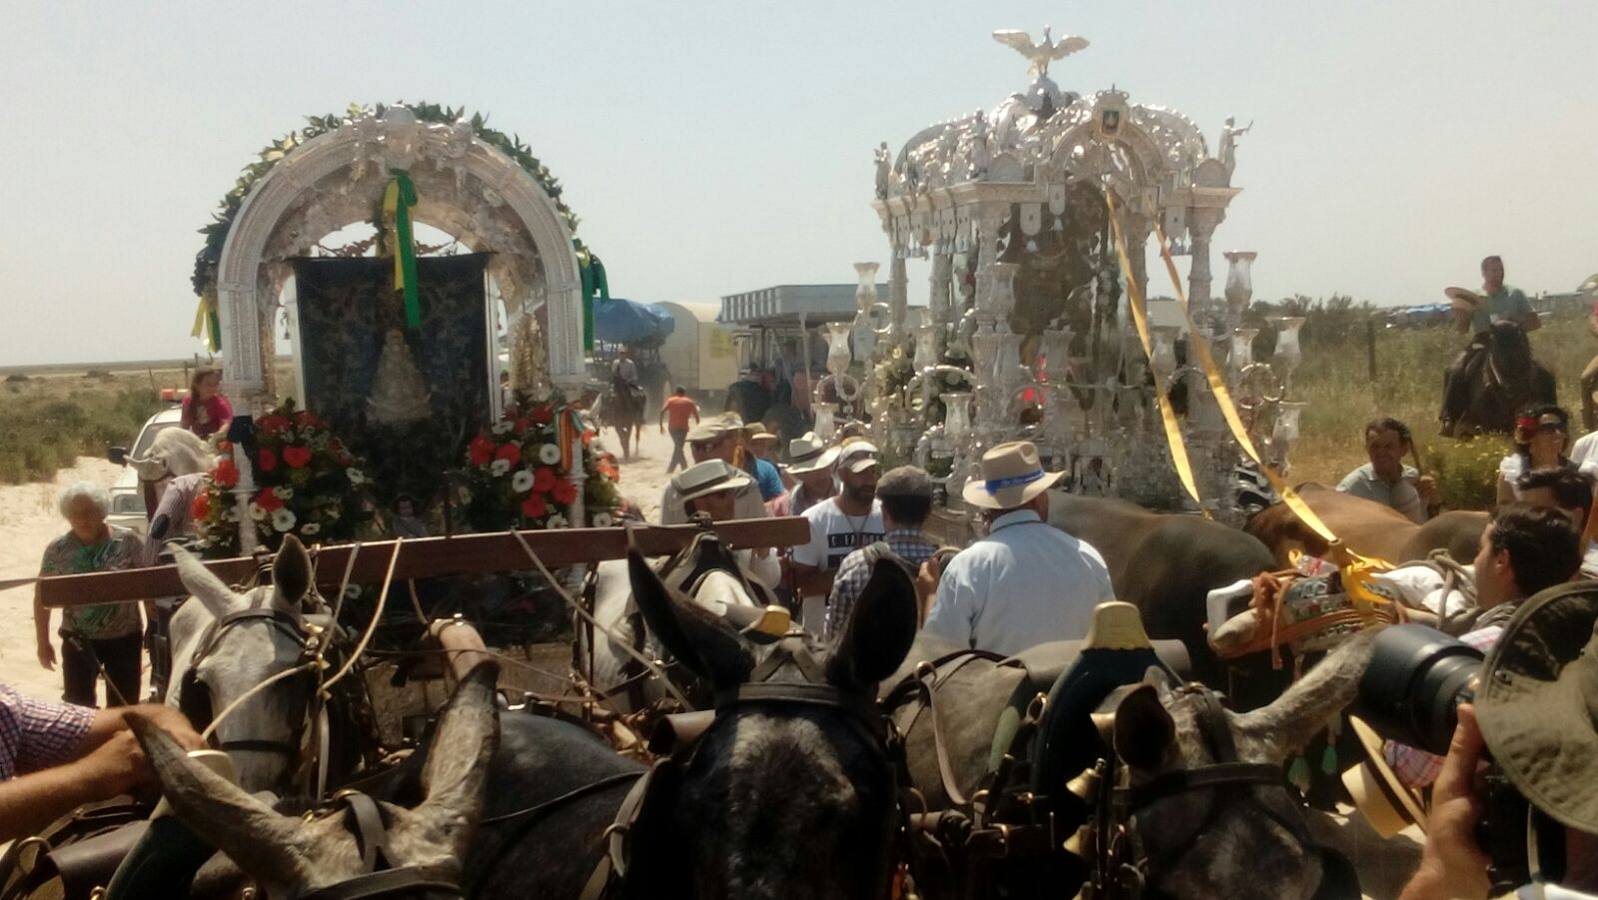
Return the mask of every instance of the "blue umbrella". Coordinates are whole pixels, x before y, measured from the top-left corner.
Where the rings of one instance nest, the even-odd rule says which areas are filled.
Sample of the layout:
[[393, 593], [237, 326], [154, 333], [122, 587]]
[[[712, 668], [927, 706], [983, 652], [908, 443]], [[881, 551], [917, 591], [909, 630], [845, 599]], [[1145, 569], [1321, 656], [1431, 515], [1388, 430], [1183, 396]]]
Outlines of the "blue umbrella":
[[596, 299], [594, 310], [595, 338], [603, 342], [631, 344], [660, 341], [673, 332], [676, 320], [667, 312], [658, 306], [619, 298]]

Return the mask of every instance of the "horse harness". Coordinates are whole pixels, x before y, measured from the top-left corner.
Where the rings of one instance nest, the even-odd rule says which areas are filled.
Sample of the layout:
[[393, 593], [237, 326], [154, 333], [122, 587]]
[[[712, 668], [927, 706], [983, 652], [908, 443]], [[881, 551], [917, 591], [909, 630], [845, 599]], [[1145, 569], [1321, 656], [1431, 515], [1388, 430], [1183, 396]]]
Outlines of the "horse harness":
[[343, 807], [349, 828], [355, 835], [361, 854], [361, 873], [349, 879], [300, 895], [299, 900], [362, 900], [406, 896], [465, 897], [459, 884], [433, 868], [422, 866], [395, 866], [388, 843], [387, 827], [380, 808], [372, 798], [358, 791], [341, 791], [333, 797], [333, 802]]
[[[667, 817], [706, 734], [740, 710], [754, 705], [839, 710], [875, 753], [893, 781], [893, 805], [882, 823], [892, 863], [884, 868], [873, 896], [892, 899], [911, 896], [908, 880], [908, 851], [909, 821], [905, 793], [910, 784], [902, 739], [883, 710], [869, 694], [862, 696], [847, 693], [826, 682], [824, 663], [809, 649], [804, 631], [794, 631], [782, 638], [740, 686], [716, 691], [713, 714], [692, 713], [671, 717], [661, 723], [667, 737], [653, 746], [666, 752], [635, 783], [622, 802], [612, 825], [605, 830], [606, 850], [579, 895], [579, 900], [643, 896], [687, 896], [670, 883], [679, 861], [668, 848], [674, 846]], [[771, 681], [777, 673], [790, 666], [798, 669], [806, 681]]]
[[[233, 611], [209, 624], [202, 636], [179, 688], [179, 709], [202, 729], [216, 711], [209, 709], [209, 697], [198, 693], [204, 688], [198, 678], [200, 664], [213, 653], [228, 630], [244, 622], [261, 621], [290, 637], [302, 647], [297, 665], [307, 662], [317, 654], [314, 635], [301, 615], [296, 612], [272, 606], [264, 606]], [[245, 739], [218, 742], [219, 748], [225, 751], [250, 751], [282, 754], [292, 760], [297, 759], [301, 751], [301, 740], [308, 721], [308, 717], [298, 724], [289, 740]]]

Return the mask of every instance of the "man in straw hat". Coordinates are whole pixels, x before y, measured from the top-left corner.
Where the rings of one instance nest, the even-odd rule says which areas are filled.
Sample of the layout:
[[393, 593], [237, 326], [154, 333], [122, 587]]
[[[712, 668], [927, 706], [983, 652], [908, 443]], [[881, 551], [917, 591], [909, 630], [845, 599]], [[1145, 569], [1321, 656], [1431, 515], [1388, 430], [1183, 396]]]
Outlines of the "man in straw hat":
[[[1479, 768], [1489, 755], [1510, 786], [1530, 804], [1532, 814], [1523, 820], [1491, 821], [1489, 836], [1510, 835], [1515, 845], [1524, 834], [1530, 878], [1512, 896], [1531, 898], [1598, 898], [1598, 584], [1580, 582], [1550, 589], [1525, 602], [1506, 625], [1502, 639], [1489, 654], [1479, 677], [1474, 705], [1461, 705], [1454, 738], [1433, 792], [1422, 862], [1402, 896], [1406, 900], [1489, 897], [1488, 865], [1508, 861], [1491, 859], [1478, 842], [1479, 827], [1490, 806], [1478, 792]], [[1509, 805], [1495, 802], [1491, 813], [1502, 818]]]
[[833, 497], [838, 489], [833, 467], [840, 449], [818, 438], [813, 431], [789, 441], [787, 471], [797, 482], [791, 490], [767, 505], [772, 516], [801, 515], [812, 506]]
[[1468, 406], [1468, 383], [1470, 375], [1480, 363], [1488, 346], [1488, 336], [1494, 324], [1501, 321], [1513, 322], [1529, 333], [1541, 327], [1540, 319], [1523, 292], [1504, 283], [1505, 269], [1501, 257], [1493, 255], [1483, 258], [1480, 268], [1483, 284], [1480, 294], [1458, 287], [1449, 287], [1443, 292], [1450, 299], [1457, 331], [1472, 335], [1471, 342], [1445, 371], [1444, 402], [1440, 416], [1443, 436], [1451, 436], [1456, 423]]
[[[707, 515], [713, 523], [738, 518], [738, 497], [751, 486], [752, 480], [748, 474], [720, 459], [709, 459], [681, 471], [671, 479], [670, 484], [679, 497], [685, 519], [690, 519], [697, 514]], [[775, 555], [765, 551], [737, 550], [736, 554], [748, 572], [771, 588], [775, 588], [781, 580], [780, 566]]]
[[824, 628], [825, 607], [835, 574], [845, 557], [854, 550], [881, 540], [885, 535], [880, 502], [876, 500], [875, 493], [880, 474], [879, 452], [876, 446], [865, 440], [857, 440], [840, 448], [836, 467], [842, 490], [835, 496], [812, 506], [803, 513], [810, 524], [811, 542], [791, 548], [795, 584], [802, 599], [802, 621], [806, 628], [819, 636]]
[[777, 442], [776, 436], [765, 431], [762, 425], [756, 423], [743, 426], [740, 430], [742, 466], [755, 480], [763, 502], [772, 500], [782, 495], [785, 490], [781, 476], [775, 463], [769, 459], [770, 448]]
[[[702, 420], [688, 432], [687, 442], [696, 463], [717, 459], [733, 465], [739, 445], [739, 431], [743, 424], [734, 413], [726, 413], [719, 416]], [[736, 508], [734, 518], [759, 518], [767, 515], [758, 489], [751, 478], [749, 483], [735, 490]], [[662, 496], [659, 515], [661, 525], [683, 524], [688, 521], [680, 493], [674, 483], [668, 482]]]
[[981, 479], [965, 485], [964, 501], [985, 511], [990, 521], [989, 534], [954, 557], [943, 572], [937, 594], [925, 624], [925, 630], [958, 644], [1009, 655], [1047, 641], [1080, 639], [1087, 633], [1095, 605], [1115, 598], [1105, 563], [1095, 548], [1047, 524], [1049, 505], [1047, 491], [1064, 473], [1045, 473], [1034, 444], [1024, 441], [1001, 444], [987, 451], [981, 461]]

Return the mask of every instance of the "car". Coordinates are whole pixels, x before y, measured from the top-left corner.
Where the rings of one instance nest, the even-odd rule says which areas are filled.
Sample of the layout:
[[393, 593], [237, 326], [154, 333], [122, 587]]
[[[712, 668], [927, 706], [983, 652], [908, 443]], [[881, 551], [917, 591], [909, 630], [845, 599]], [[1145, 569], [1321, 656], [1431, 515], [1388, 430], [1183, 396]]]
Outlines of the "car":
[[159, 411], [150, 417], [141, 428], [131, 449], [112, 448], [108, 456], [112, 462], [120, 463], [124, 467], [111, 489], [111, 509], [107, 517], [108, 524], [129, 528], [142, 535], [147, 531], [147, 516], [144, 492], [136, 470], [126, 462], [129, 457], [141, 457], [147, 454], [157, 435], [169, 427], [181, 427], [181, 405], [173, 405]]

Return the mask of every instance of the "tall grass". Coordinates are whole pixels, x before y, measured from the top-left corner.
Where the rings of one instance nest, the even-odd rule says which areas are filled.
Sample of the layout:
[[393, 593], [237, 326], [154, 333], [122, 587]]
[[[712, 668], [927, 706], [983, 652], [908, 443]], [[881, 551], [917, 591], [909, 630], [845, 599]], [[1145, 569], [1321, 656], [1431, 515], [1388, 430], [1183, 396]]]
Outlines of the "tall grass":
[[[1480, 480], [1483, 464], [1476, 458], [1502, 453], [1496, 438], [1465, 444], [1437, 436], [1443, 372], [1467, 341], [1465, 337], [1445, 327], [1376, 332], [1376, 378], [1369, 377], [1367, 337], [1362, 327], [1317, 335], [1316, 342], [1305, 341], [1303, 362], [1294, 377], [1291, 396], [1309, 403], [1302, 420], [1302, 436], [1292, 453], [1292, 480], [1334, 483], [1365, 460], [1362, 437], [1364, 423], [1377, 416], [1394, 416], [1410, 425], [1427, 466], [1449, 470], [1449, 479]], [[1529, 335], [1536, 359], [1556, 374], [1559, 400], [1572, 413], [1573, 438], [1580, 433], [1579, 374], [1598, 349], [1580, 316], [1545, 317], [1543, 329]], [[1457, 488], [1446, 486], [1446, 495], [1468, 490], [1469, 485], [1461, 481]]]
[[146, 419], [162, 406], [156, 390], [113, 381], [61, 384], [65, 379], [34, 379], [25, 382], [7, 384], [0, 392], [0, 483], [13, 484], [52, 478], [58, 469], [71, 466], [79, 455], [101, 456], [111, 444], [129, 445]]

